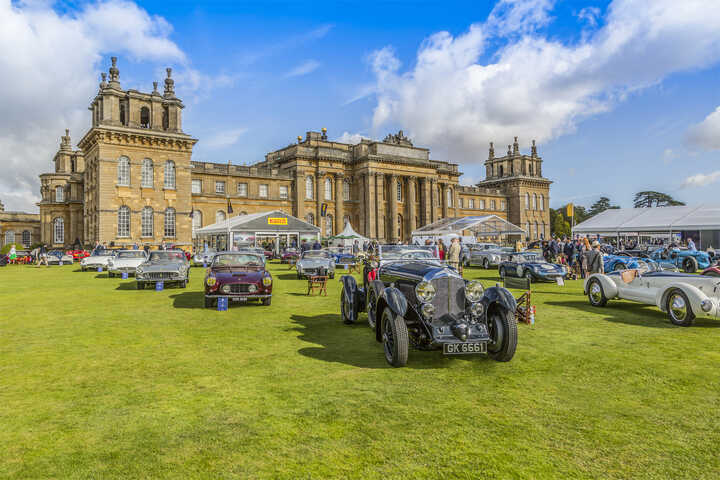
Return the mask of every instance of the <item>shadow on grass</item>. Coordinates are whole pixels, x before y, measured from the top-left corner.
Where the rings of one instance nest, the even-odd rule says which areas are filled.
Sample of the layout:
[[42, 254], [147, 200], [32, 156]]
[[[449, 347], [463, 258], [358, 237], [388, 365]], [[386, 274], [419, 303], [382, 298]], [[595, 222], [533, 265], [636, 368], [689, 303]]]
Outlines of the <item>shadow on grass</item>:
[[94, 277], [97, 279], [105, 279], [110, 278], [108, 273], [99, 273]]
[[297, 278], [297, 274], [295, 273], [284, 273], [282, 274], [278, 274], [274, 275], [273, 274], [274, 278], [285, 280], [302, 280]]
[[[670, 322], [667, 314], [661, 311], [657, 307], [637, 303], [614, 301], [609, 301], [606, 307], [593, 307], [585, 300], [577, 300], [573, 301], [547, 301], [543, 304], [548, 305], [577, 309], [589, 314], [602, 316], [603, 320], [615, 323], [620, 323], [637, 326], [641, 326], [653, 328], [684, 328], [675, 326]], [[701, 318], [697, 318], [693, 324], [694, 327], [709, 328], [720, 328], [720, 322], [711, 319]]]
[[121, 290], [125, 291], [132, 290], [137, 290], [137, 285], [135, 281], [125, 281], [121, 283], [116, 287], [116, 290]]
[[[319, 346], [300, 348], [299, 353], [308, 357], [328, 362], [345, 364], [363, 368], [393, 368], [386, 362], [382, 344], [376, 341], [373, 331], [369, 329], [364, 315], [355, 325], [343, 325], [339, 313], [309, 316], [294, 314], [290, 317], [295, 326], [290, 330], [300, 332], [299, 339]], [[439, 369], [448, 367], [455, 361], [475, 361], [480, 369], [489, 370], [495, 362], [485, 356], [445, 357], [440, 350], [423, 351], [411, 348], [406, 368], [415, 369]]]
[[[205, 307], [205, 300], [204, 291], [195, 292], [189, 291], [170, 295], [169, 298], [173, 299], [173, 308], [189, 308], [200, 309], [217, 310], [217, 305], [214, 301], [212, 307]], [[254, 300], [249, 300], [245, 302], [234, 301], [230, 300], [228, 303], [228, 308], [230, 309], [238, 307], [245, 308], [259, 307], [266, 308], [270, 307], [262, 305], [260, 301]]]

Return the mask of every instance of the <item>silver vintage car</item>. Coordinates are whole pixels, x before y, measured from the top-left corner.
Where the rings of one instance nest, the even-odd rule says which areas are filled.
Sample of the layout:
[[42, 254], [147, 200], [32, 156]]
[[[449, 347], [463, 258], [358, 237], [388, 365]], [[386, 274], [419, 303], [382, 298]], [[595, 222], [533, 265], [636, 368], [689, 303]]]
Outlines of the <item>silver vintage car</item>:
[[486, 269], [498, 266], [501, 262], [509, 259], [509, 255], [515, 250], [511, 248], [507, 247], [494, 246], [490, 248], [480, 248], [471, 250], [471, 254], [467, 264], [467, 266], [481, 266]]
[[99, 247], [94, 249], [90, 256], [82, 259], [80, 263], [82, 271], [93, 270], [99, 268], [107, 269], [108, 261], [115, 256], [116, 251]]
[[327, 275], [330, 279], [334, 278], [335, 272], [335, 257], [329, 250], [306, 250], [301, 256], [296, 265], [298, 279], [304, 278], [316, 275]]
[[161, 250], [159, 251], [152, 251], [147, 261], [138, 266], [135, 273], [137, 288], [144, 289], [147, 284], [155, 284], [160, 281], [167, 283], [177, 283], [181, 288], [185, 288], [189, 279], [189, 263], [183, 250]]
[[199, 252], [192, 257], [192, 266], [203, 266], [203, 265], [207, 266], [211, 264], [214, 256], [217, 252], [215, 249], [206, 249], [208, 250]]
[[147, 253], [143, 250], [121, 250], [116, 252], [116, 255], [108, 260], [107, 268], [109, 277], [119, 276], [126, 272], [129, 275], [134, 275], [136, 271], [136, 268], [147, 260]]

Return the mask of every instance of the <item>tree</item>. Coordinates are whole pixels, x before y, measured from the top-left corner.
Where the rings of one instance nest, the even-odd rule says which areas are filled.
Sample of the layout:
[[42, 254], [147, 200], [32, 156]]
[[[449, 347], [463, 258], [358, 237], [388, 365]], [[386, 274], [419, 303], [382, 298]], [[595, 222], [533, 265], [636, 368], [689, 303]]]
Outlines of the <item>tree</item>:
[[635, 194], [634, 201], [634, 208], [664, 207], [665, 206], [678, 206], [685, 205], [685, 203], [674, 199], [672, 196], [661, 192], [651, 191], [643, 191]]
[[596, 215], [606, 210], [611, 209], [619, 209], [620, 207], [616, 205], [612, 205], [609, 198], [603, 196], [598, 199], [590, 208], [588, 214], [588, 218]]
[[565, 218], [564, 211], [566, 208], [564, 207], [560, 209], [550, 209], [551, 235], [558, 236], [569, 236], [571, 233], [571, 227], [569, 222]]

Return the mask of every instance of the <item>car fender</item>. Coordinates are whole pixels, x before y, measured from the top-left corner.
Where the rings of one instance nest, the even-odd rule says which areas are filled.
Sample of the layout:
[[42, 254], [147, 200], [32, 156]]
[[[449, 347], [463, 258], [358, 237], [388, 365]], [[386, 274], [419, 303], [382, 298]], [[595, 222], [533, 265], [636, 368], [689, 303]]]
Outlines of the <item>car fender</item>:
[[502, 287], [494, 286], [486, 289], [481, 300], [481, 301], [485, 306], [487, 311], [490, 304], [496, 304], [506, 311], [515, 312], [517, 308], [517, 302], [516, 300], [510, 291]]
[[[656, 295], [656, 304], [662, 311], [666, 311], [666, 304], [668, 295], [672, 290], [677, 289], [681, 290], [688, 297], [693, 313], [699, 316], [708, 315], [712, 315], [716, 314], [712, 311], [718, 308], [714, 306], [712, 310], [706, 314], [700, 307], [701, 302], [709, 298], [705, 293], [693, 285], [680, 282], [676, 282], [668, 285], [662, 290], [658, 291]], [[714, 301], [712, 305], [716, 305]]]
[[585, 295], [589, 294], [588, 293], [588, 285], [591, 279], [595, 278], [599, 281], [603, 289], [603, 292], [606, 298], [610, 299], [614, 298], [618, 296], [618, 288], [614, 281], [611, 278], [604, 274], [596, 273], [591, 275], [585, 280], [583, 290]]
[[382, 341], [382, 331], [381, 320], [384, 309], [389, 308], [394, 314], [404, 318], [407, 311], [408, 305], [407, 300], [403, 294], [396, 288], [391, 286], [382, 288], [382, 282], [378, 281], [374, 281], [370, 286], [377, 292], [376, 321], [376, 328], [375, 332], [377, 342]]

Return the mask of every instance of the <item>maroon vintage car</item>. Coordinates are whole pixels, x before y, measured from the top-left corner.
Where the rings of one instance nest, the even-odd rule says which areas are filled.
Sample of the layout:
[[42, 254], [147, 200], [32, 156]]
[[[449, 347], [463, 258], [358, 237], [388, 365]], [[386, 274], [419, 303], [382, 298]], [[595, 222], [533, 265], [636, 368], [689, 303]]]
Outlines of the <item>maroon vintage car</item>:
[[720, 266], [716, 265], [711, 266], [706, 269], [702, 272], [702, 275], [720, 277]]
[[260, 300], [263, 305], [270, 305], [272, 294], [272, 276], [266, 269], [264, 255], [253, 252], [218, 252], [214, 256], [206, 274], [205, 283], [205, 307], [211, 307], [216, 305], [218, 297], [228, 297], [229, 301], [244, 302], [251, 300]]
[[290, 247], [286, 249], [281, 256], [281, 263], [296, 263], [300, 255], [299, 251], [295, 248]]

